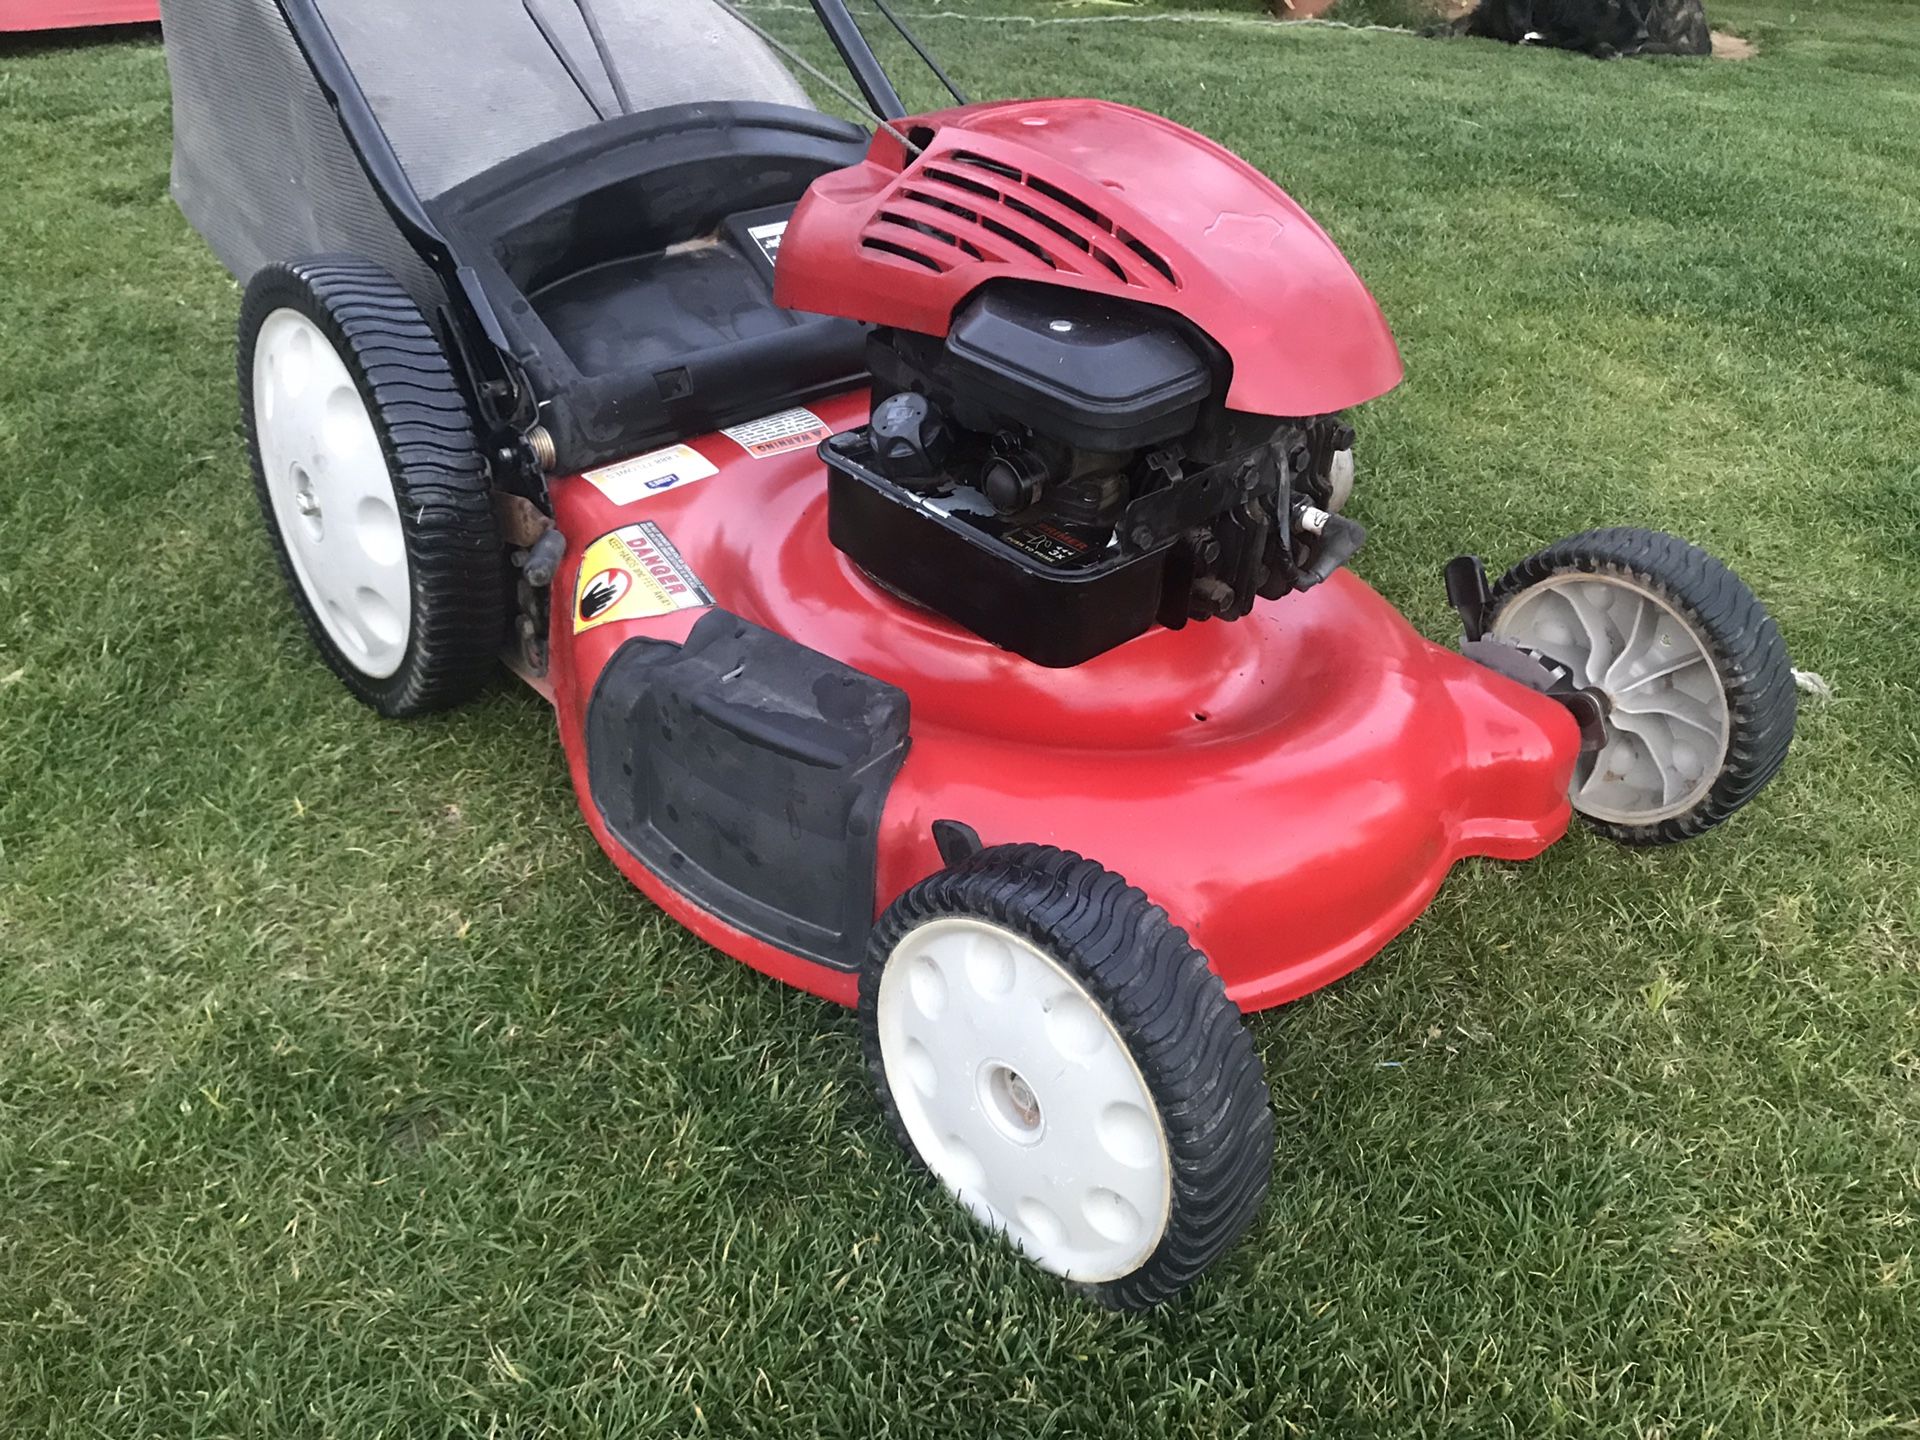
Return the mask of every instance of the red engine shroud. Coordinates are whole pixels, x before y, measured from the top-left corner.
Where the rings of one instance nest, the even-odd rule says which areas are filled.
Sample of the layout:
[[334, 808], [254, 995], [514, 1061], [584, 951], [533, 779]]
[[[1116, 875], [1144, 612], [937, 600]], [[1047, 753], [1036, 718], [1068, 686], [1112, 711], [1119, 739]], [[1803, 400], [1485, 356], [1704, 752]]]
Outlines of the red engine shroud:
[[1284, 191], [1240, 158], [1204, 137], [1148, 112], [1094, 99], [1048, 99], [971, 105], [898, 122], [895, 128], [925, 146], [916, 157], [886, 128], [877, 132], [864, 162], [817, 179], [798, 206], [782, 240], [774, 297], [782, 306], [944, 336], [961, 302], [989, 279], [1018, 278], [1118, 296], [1171, 309], [1196, 324], [1227, 351], [1234, 369], [1226, 404], [1237, 410], [1273, 416], [1310, 416], [1346, 409], [1391, 390], [1403, 375], [1398, 349], [1371, 294], [1332, 241]]

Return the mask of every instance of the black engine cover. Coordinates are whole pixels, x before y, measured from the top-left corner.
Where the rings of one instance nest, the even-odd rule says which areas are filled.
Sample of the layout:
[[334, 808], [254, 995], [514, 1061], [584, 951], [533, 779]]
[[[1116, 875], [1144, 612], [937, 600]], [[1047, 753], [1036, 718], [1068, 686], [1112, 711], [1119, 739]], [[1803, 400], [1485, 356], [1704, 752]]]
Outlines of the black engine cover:
[[959, 312], [946, 341], [949, 378], [955, 389], [997, 413], [1065, 444], [1090, 450], [1116, 452], [1161, 444], [1187, 434], [1194, 426], [1214, 381], [1208, 364], [1159, 312], [1097, 295], [1048, 286], [1013, 283], [986, 287]]

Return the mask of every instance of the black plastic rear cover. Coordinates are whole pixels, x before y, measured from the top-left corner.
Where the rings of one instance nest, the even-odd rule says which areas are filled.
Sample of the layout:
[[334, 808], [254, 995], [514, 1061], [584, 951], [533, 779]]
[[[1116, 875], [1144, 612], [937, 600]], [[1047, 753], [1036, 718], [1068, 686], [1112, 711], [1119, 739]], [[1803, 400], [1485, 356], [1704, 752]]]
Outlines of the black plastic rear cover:
[[1166, 442], [1190, 431], [1213, 385], [1208, 365], [1168, 320], [1143, 307], [1107, 297], [1037, 284], [1012, 283], [986, 287], [961, 310], [946, 341], [957, 382], [999, 411], [1049, 436], [1087, 449], [1120, 451]]

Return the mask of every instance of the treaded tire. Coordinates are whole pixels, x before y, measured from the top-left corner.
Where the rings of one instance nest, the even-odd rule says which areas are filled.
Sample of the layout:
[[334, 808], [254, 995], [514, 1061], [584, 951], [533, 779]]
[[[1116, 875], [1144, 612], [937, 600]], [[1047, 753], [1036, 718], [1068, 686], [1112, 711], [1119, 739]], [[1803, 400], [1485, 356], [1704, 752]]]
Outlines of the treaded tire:
[[1203, 956], [1161, 908], [1124, 878], [1076, 854], [1044, 845], [993, 846], [914, 885], [889, 907], [875, 928], [860, 976], [859, 1008], [865, 1058], [882, 1112], [904, 1149], [925, 1167], [896, 1102], [881, 1050], [878, 997], [882, 975], [905, 935], [931, 921], [952, 916], [984, 920], [1027, 939], [1076, 979], [1123, 1041], [1160, 1115], [1171, 1170], [1170, 1207], [1157, 1247], [1130, 1273], [1098, 1283], [1068, 1281], [1074, 1290], [1111, 1309], [1140, 1310], [1165, 1302], [1187, 1288], [1248, 1229], [1267, 1191], [1272, 1167], [1273, 1127], [1267, 1085], [1246, 1023]]
[[1576, 573], [1623, 576], [1658, 596], [1695, 630], [1723, 687], [1729, 712], [1728, 744], [1717, 776], [1703, 796], [1685, 813], [1648, 824], [1627, 824], [1583, 814], [1581, 818], [1597, 832], [1629, 845], [1669, 844], [1693, 838], [1720, 824], [1754, 797], [1784, 764], [1795, 729], [1797, 694], [1788, 654], [1777, 624], [1748, 586], [1728, 566], [1698, 547], [1664, 532], [1619, 526], [1586, 532], [1555, 543], [1514, 565], [1493, 589], [1492, 622], [1497, 633], [1501, 613], [1523, 592], [1558, 574]]
[[[400, 284], [376, 265], [352, 258], [324, 257], [268, 266], [255, 275], [246, 292], [238, 325], [238, 382], [256, 492], [283, 576], [310, 636], [329, 666], [352, 693], [384, 716], [402, 718], [443, 710], [469, 699], [490, 681], [508, 632], [505, 554], [491, 508], [488, 474], [467, 403], [437, 337]], [[263, 463], [254, 387], [255, 345], [266, 319], [283, 309], [303, 315], [328, 339], [360, 392], [383, 454], [400, 521], [411, 599], [407, 645], [396, 671], [381, 678], [364, 673], [329, 634], [294, 567], [273, 506]]]

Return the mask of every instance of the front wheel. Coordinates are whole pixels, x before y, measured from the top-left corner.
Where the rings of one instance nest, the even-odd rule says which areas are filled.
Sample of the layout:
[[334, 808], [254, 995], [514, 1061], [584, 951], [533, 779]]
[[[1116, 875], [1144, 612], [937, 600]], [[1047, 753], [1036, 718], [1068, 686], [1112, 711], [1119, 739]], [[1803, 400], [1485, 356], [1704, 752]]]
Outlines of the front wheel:
[[1598, 696], [1605, 717], [1603, 746], [1581, 760], [1572, 789], [1573, 808], [1594, 828], [1625, 844], [1660, 844], [1691, 838], [1718, 824], [1754, 797], [1785, 761], [1794, 730], [1797, 690], [1777, 623], [1738, 576], [1703, 550], [1665, 533], [1618, 527], [1590, 532], [1556, 543], [1515, 565], [1493, 589], [1492, 635], [1568, 667], [1574, 683]]
[[1110, 1308], [1143, 1309], [1179, 1294], [1245, 1231], [1265, 1194], [1271, 1169], [1272, 1125], [1266, 1084], [1246, 1025], [1202, 955], [1145, 894], [1092, 861], [1047, 846], [993, 847], [933, 875], [898, 898], [877, 925], [859, 985], [866, 1059], [883, 1109], [901, 1141], [979, 1221], [1006, 1236], [1033, 1262]]

